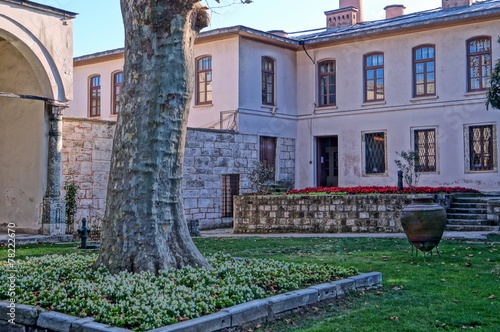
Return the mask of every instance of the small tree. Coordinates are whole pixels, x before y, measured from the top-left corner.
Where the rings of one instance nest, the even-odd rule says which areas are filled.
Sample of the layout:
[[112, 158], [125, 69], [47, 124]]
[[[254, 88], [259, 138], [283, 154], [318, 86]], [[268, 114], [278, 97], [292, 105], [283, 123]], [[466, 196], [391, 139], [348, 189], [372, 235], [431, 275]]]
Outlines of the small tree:
[[248, 178], [250, 182], [251, 189], [256, 193], [265, 193], [270, 192], [274, 184], [275, 168], [267, 163], [259, 162], [255, 162], [248, 172]]
[[[494, 69], [493, 72], [491, 79], [491, 84], [490, 88], [487, 93], [487, 97], [486, 106], [488, 110], [489, 108], [490, 104], [492, 108], [496, 109], [500, 109], [500, 59], [498, 59]], [[500, 44], [500, 38], [496, 41]]]
[[78, 195], [78, 191], [80, 188], [75, 180], [72, 179], [64, 183], [66, 184], [63, 187], [66, 192], [65, 196], [66, 206], [65, 208], [66, 224], [67, 231], [73, 232], [74, 228], [75, 216], [78, 209], [78, 205], [77, 201]]
[[418, 171], [418, 167], [420, 163], [419, 155], [417, 151], [403, 151], [395, 153], [402, 158], [402, 160], [398, 159], [394, 160], [396, 165], [403, 173], [403, 177], [407, 185], [412, 188], [417, 186], [420, 177], [420, 173]]

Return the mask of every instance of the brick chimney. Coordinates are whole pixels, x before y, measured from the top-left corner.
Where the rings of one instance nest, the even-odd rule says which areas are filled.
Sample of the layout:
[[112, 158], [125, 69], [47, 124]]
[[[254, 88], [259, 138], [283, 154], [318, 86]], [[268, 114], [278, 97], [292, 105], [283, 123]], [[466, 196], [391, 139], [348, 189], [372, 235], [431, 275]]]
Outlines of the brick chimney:
[[386, 12], [386, 19], [389, 19], [397, 17], [405, 15], [404, 14], [404, 10], [407, 8], [403, 5], [389, 5], [384, 8], [384, 9]]
[[442, 8], [445, 9], [455, 7], [465, 6], [469, 6], [472, 5], [473, 0], [442, 0]]
[[341, 9], [343, 8], [354, 7], [358, 9], [357, 20], [357, 22], [362, 22], [363, 20], [363, 0], [339, 0], [339, 8]]
[[339, 0], [339, 9], [325, 12], [327, 24], [327, 29], [337, 28], [341, 27], [350, 26], [362, 21], [362, 0]]

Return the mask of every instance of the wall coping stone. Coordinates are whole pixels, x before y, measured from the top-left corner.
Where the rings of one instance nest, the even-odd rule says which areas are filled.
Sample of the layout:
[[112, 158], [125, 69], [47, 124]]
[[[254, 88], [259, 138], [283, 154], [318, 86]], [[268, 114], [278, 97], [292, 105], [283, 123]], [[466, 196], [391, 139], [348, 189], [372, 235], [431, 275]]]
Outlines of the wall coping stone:
[[[255, 300], [224, 309], [219, 312], [171, 325], [152, 330], [148, 332], [213, 332], [251, 324], [272, 321], [279, 315], [285, 315], [297, 309], [328, 300], [342, 298], [350, 291], [362, 291], [381, 287], [382, 277], [381, 272], [370, 272], [345, 279], [317, 285], [301, 290], [293, 291], [263, 299]], [[44, 329], [48, 332], [130, 332], [132, 331], [95, 322], [93, 318], [80, 318], [53, 311], [45, 311], [39, 307], [16, 304], [16, 315], [15, 324], [7, 323], [9, 317], [6, 315], [10, 310], [8, 301], [0, 301], [0, 327], [10, 326], [12, 332], [31, 330]]]

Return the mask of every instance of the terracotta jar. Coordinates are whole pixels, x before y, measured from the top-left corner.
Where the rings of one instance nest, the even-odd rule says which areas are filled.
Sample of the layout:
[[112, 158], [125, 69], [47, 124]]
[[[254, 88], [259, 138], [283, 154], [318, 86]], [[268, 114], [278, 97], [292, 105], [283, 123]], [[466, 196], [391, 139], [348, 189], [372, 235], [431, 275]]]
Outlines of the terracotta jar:
[[409, 241], [418, 249], [424, 252], [430, 251], [439, 244], [441, 239], [447, 222], [447, 218], [445, 210], [442, 206], [433, 202], [432, 196], [420, 196], [422, 197], [413, 198], [412, 203], [403, 208], [400, 220]]

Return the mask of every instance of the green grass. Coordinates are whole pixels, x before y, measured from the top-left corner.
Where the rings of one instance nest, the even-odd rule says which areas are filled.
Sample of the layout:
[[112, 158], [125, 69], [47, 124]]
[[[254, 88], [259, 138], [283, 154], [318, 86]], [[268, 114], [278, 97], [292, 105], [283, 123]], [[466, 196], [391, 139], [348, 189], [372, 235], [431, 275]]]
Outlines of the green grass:
[[[355, 267], [363, 272], [377, 271], [383, 273], [383, 289], [362, 294], [354, 294], [341, 303], [320, 305], [301, 315], [292, 316], [274, 323], [261, 326], [257, 331], [305, 331], [309, 332], [346, 331], [453, 331], [468, 329], [487, 331], [500, 331], [500, 235], [483, 240], [443, 240], [440, 247], [441, 257], [436, 255], [423, 257], [421, 253], [416, 257], [412, 255], [408, 242], [404, 239], [364, 238], [267, 238], [215, 238], [194, 240], [204, 254], [225, 253], [238, 257], [273, 259], [301, 263], [311, 262]], [[55, 253], [74, 252], [76, 245], [49, 245], [17, 247], [17, 257]], [[0, 247], [0, 260], [6, 259], [6, 250]]]

